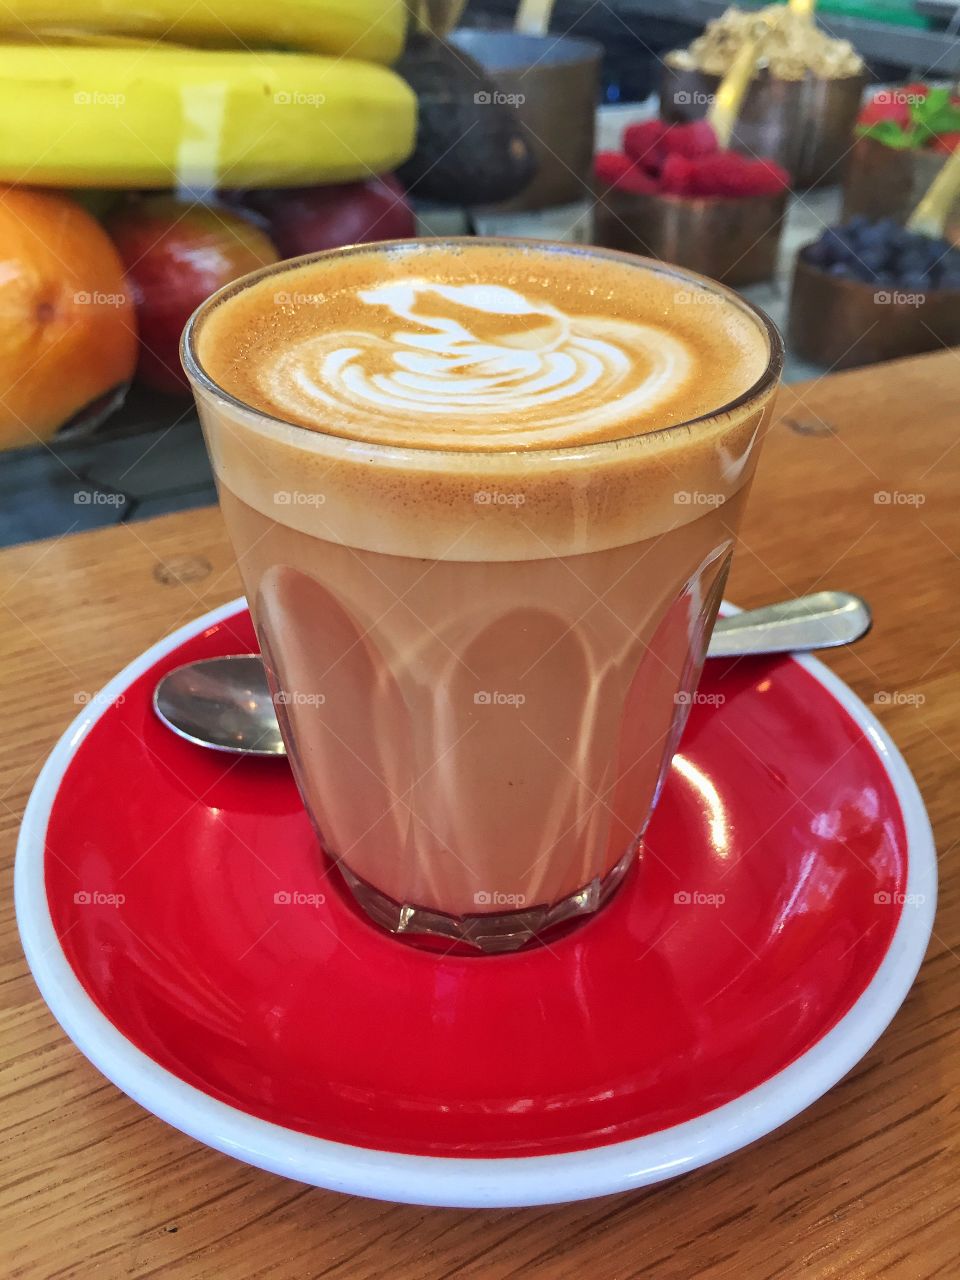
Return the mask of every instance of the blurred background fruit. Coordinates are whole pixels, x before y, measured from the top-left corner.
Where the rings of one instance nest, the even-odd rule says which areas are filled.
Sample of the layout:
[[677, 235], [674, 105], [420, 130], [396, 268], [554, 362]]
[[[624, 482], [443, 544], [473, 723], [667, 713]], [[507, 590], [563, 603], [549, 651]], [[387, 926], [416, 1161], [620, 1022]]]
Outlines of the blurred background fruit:
[[465, 50], [452, 48], [447, 42], [423, 33], [413, 35], [397, 68], [417, 93], [419, 112], [415, 148], [398, 173], [406, 188], [419, 198], [463, 205], [481, 205], [505, 200], [526, 189], [538, 169], [530, 141], [524, 133], [516, 106], [497, 90], [493, 77]]
[[254, 211], [264, 219], [270, 238], [283, 258], [334, 248], [347, 244], [411, 237], [415, 235], [415, 219], [403, 188], [391, 174], [363, 182], [293, 189], [260, 190], [243, 193], [240, 198], [242, 206]]
[[397, 74], [379, 65], [317, 55], [258, 51], [226, 52], [157, 45], [140, 48], [61, 45], [0, 45], [0, 181], [48, 186], [214, 189], [349, 181], [393, 169], [414, 147], [417, 102], [411, 89]]
[[266, 234], [250, 218], [224, 206], [194, 204], [169, 195], [134, 198], [109, 214], [106, 225], [126, 269], [128, 284], [136, 308], [140, 345], [136, 380], [158, 391], [188, 394], [189, 388], [179, 359], [179, 342], [184, 325], [194, 309], [215, 290], [246, 273], [278, 260], [278, 252]]
[[230, 48], [278, 46], [349, 56], [354, 59], [390, 63], [398, 56], [402, 45], [407, 13], [403, 0], [269, 0], [205, 0], [199, 5], [177, 0], [150, 0], [149, 4], [131, 4], [126, 0], [6, 0], [0, 10], [0, 34], [21, 39], [27, 31], [43, 41], [64, 28]]
[[98, 221], [68, 196], [20, 188], [0, 191], [0, 448], [49, 439], [59, 427], [78, 415], [99, 416], [121, 401], [135, 366], [137, 347], [135, 318], [119, 255]]
[[790, 177], [773, 159], [750, 159], [733, 150], [721, 148], [714, 125], [703, 119], [680, 124], [651, 119], [628, 126], [621, 135], [621, 151], [601, 151], [595, 158], [595, 181], [599, 196], [595, 232], [597, 243], [628, 252], [647, 254], [739, 286], [765, 281], [774, 276]]
[[[903, 222], [929, 187], [947, 158], [960, 142], [960, 98], [947, 87], [917, 82], [878, 90], [862, 108], [857, 121], [856, 138], [846, 157], [843, 176], [843, 218], [863, 215], [878, 218], [886, 215]], [[955, 241], [960, 240], [960, 204], [957, 200], [947, 224], [947, 236]]]

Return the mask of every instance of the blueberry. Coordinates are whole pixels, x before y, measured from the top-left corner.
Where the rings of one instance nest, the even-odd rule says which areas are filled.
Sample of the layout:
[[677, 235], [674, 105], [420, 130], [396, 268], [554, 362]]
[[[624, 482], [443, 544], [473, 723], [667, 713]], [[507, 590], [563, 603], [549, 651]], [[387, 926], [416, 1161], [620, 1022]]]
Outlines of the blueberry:
[[901, 274], [898, 281], [899, 286], [904, 290], [910, 292], [923, 292], [930, 288], [930, 279], [926, 272], [922, 273], [913, 273]]
[[828, 274], [834, 277], [848, 279], [853, 278], [851, 268], [849, 262], [834, 262], [828, 269]]
[[801, 256], [804, 261], [819, 268], [826, 268], [833, 262], [833, 255], [822, 239], [805, 247], [801, 252]]
[[925, 274], [929, 265], [926, 256], [913, 248], [897, 256], [895, 267], [896, 272], [899, 276]]
[[857, 242], [861, 249], [877, 249], [887, 252], [895, 243], [894, 239], [889, 230], [879, 223], [875, 223], [870, 226], [859, 235]]
[[857, 253], [857, 257], [860, 267], [875, 273], [886, 268], [889, 256], [885, 247], [862, 247]]
[[941, 273], [939, 285], [940, 289], [960, 290], [960, 267], [955, 267]]
[[892, 286], [896, 280], [896, 276], [890, 271], [885, 270], [875, 272], [874, 279], [877, 284], [885, 286]]
[[930, 246], [924, 252], [925, 261], [928, 269], [938, 268], [944, 255], [944, 251], [938, 247], [934, 242], [930, 242]]
[[900, 250], [897, 260], [902, 264], [916, 265], [917, 269], [924, 270], [940, 262], [950, 247], [949, 242], [941, 238], [932, 238], [912, 233], [910, 239]]
[[830, 228], [822, 235], [820, 243], [824, 245], [831, 256], [836, 261], [848, 261], [852, 256], [850, 242], [838, 228]]
[[862, 236], [869, 233], [872, 227], [871, 220], [865, 215], [860, 214], [853, 217], [840, 226], [839, 230], [848, 241], [854, 243], [859, 242]]
[[873, 225], [874, 232], [886, 240], [892, 240], [898, 233], [901, 229], [900, 225], [893, 217], [885, 217], [876, 221]]

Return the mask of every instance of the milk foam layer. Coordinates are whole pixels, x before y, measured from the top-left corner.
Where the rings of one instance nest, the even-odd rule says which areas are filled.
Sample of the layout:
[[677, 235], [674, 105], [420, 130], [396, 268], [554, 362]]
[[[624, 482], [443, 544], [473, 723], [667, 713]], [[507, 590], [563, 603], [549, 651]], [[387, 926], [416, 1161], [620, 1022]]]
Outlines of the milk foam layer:
[[357, 292], [355, 298], [370, 310], [367, 329], [339, 330], [305, 338], [265, 359], [255, 377], [266, 401], [299, 420], [332, 421], [367, 440], [388, 444], [412, 433], [420, 444], [452, 447], [555, 446], [640, 418], [680, 392], [696, 365], [690, 345], [658, 326], [596, 316], [571, 317], [546, 302], [535, 303], [515, 289], [493, 284], [447, 285], [417, 276]]
[[678, 276], [626, 255], [507, 242], [424, 242], [401, 247], [355, 249], [269, 274], [212, 306], [200, 321], [195, 348], [201, 369], [246, 409], [202, 386], [197, 398], [218, 480], [252, 508], [280, 523], [332, 542], [397, 554], [459, 560], [537, 559], [623, 545], [685, 524], [724, 502], [750, 480], [774, 385], [735, 409], [722, 409], [760, 380], [771, 355], [768, 333], [751, 312], [694, 277]]

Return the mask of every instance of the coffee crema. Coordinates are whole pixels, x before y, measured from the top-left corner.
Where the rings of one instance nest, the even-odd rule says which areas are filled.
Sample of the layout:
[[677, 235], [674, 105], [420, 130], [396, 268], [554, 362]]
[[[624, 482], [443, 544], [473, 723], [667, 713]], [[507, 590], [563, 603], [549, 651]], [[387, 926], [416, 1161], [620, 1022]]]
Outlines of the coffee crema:
[[241, 400], [272, 415], [314, 429], [372, 443], [427, 448], [493, 450], [560, 447], [613, 439], [663, 428], [709, 412], [736, 398], [761, 376], [768, 354], [762, 336], [747, 314], [719, 305], [720, 295], [664, 273], [647, 271], [624, 297], [622, 264], [578, 252], [437, 246], [424, 242], [372, 255], [360, 252], [272, 274], [209, 316], [200, 344], [200, 361], [214, 380]]

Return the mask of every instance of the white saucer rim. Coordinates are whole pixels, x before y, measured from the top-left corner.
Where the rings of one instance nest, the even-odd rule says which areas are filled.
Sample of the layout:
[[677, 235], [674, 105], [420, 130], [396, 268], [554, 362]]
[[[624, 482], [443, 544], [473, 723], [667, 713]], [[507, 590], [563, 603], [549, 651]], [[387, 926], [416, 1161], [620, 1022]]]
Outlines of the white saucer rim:
[[115, 698], [162, 657], [203, 631], [247, 607], [240, 597], [189, 622], [133, 659], [79, 714], [52, 750], [29, 797], [18, 842], [15, 869], [15, 901], [18, 924], [29, 967], [48, 1007], [76, 1047], [121, 1090], [159, 1118], [206, 1145], [265, 1170], [320, 1187], [394, 1202], [451, 1207], [518, 1207], [575, 1201], [647, 1186], [727, 1156], [785, 1124], [836, 1084], [872, 1047], [902, 1004], [921, 965], [931, 934], [936, 902], [936, 849], [923, 801], [906, 763], [882, 726], [847, 685], [814, 657], [793, 656], [861, 726], [889, 776], [902, 810], [908, 849], [907, 899], [889, 947], [868, 986], [845, 1016], [797, 1060], [760, 1085], [710, 1112], [653, 1134], [575, 1152], [508, 1158], [438, 1157], [376, 1151], [307, 1135], [249, 1115], [182, 1081], [129, 1042], [96, 1006], [77, 979], [56, 937], [44, 888], [44, 853], [47, 822], [63, 776], [86, 735]]

